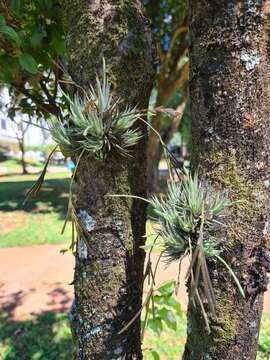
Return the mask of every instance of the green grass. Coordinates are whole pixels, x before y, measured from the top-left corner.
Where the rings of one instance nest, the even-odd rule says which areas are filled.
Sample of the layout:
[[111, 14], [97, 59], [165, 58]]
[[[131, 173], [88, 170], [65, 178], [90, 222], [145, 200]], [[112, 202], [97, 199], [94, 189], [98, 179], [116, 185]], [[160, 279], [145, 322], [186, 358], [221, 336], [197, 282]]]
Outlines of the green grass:
[[26, 192], [37, 178], [39, 175], [12, 175], [6, 176], [0, 180], [0, 247], [17, 246], [39, 244], [56, 244], [70, 242], [70, 230], [68, 227], [64, 235], [60, 234], [67, 208], [68, 197], [69, 175], [67, 171], [63, 173], [48, 173], [41, 191], [37, 198], [29, 201], [23, 206]]
[[258, 352], [257, 356], [257, 360], [270, 360], [270, 313], [263, 315], [261, 324], [259, 342]]
[[185, 343], [186, 337], [186, 317], [183, 313], [183, 315], [177, 319], [177, 328], [176, 332], [163, 325], [163, 330], [159, 336], [151, 330], [146, 330], [145, 338], [143, 343], [144, 357], [145, 360], [156, 360], [154, 356], [152, 355], [152, 351], [156, 352], [161, 360], [174, 360], [179, 359], [184, 350]]
[[[30, 188], [39, 175], [35, 174], [24, 175], [18, 174], [11, 174], [0, 178], [0, 247], [6, 247], [45, 244], [53, 244], [66, 243], [70, 241], [71, 233], [69, 225], [63, 235], [60, 234], [66, 213], [68, 201], [68, 192], [70, 173], [66, 172], [58, 173], [48, 173], [46, 175], [46, 179], [37, 198], [29, 201], [24, 205], [23, 204], [27, 190]], [[153, 227], [150, 220], [147, 224], [147, 233], [153, 234]], [[153, 237], [149, 236], [147, 241], [151, 243]]]
[[72, 342], [68, 319], [66, 314], [47, 313], [39, 316], [33, 317], [28, 320], [20, 322], [16, 322], [8, 321], [5, 315], [0, 316], [0, 359], [7, 360], [67, 360], [72, 358]]
[[[5, 315], [0, 315], [0, 358], [4, 360], [70, 360], [72, 357], [72, 342], [67, 315], [65, 314], [48, 313], [30, 318], [26, 321], [18, 322], [9, 321]], [[143, 344], [144, 356], [144, 360], [156, 360], [149, 350], [154, 349], [159, 355], [161, 360], [174, 360], [179, 359], [179, 355], [183, 353], [186, 333], [186, 322], [185, 317], [183, 314], [178, 320], [177, 333], [165, 327], [160, 337], [151, 331], [147, 331], [145, 340]], [[262, 321], [259, 347], [257, 360], [270, 360], [270, 314], [264, 314]]]
[[[9, 173], [14, 172], [19, 172], [19, 174], [22, 170], [21, 165], [21, 160], [18, 158], [14, 158], [10, 159], [0, 162], [0, 167], [3, 167], [7, 169]], [[28, 160], [26, 161], [25, 161], [27, 166], [36, 167], [34, 168], [40, 169], [38, 168], [42, 169], [43, 165], [41, 162], [34, 160]]]

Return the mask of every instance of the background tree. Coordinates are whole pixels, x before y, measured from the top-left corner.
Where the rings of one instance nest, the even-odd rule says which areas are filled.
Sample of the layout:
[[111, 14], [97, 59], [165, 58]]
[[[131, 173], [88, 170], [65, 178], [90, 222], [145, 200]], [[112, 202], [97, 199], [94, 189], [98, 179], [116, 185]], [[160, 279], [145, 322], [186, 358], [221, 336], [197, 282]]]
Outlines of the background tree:
[[[188, 42], [187, 1], [183, 0], [177, 2], [169, 0], [165, 1], [149, 0], [145, 1], [147, 12], [152, 22], [152, 27], [159, 43], [159, 52], [160, 64], [155, 85], [156, 95], [155, 106], [174, 107], [179, 114], [172, 119], [159, 112], [152, 120], [152, 125], [161, 135], [165, 143], [169, 143], [172, 137], [177, 130], [185, 109], [185, 106], [188, 93], [188, 71], [189, 67], [187, 54]], [[147, 148], [148, 164], [147, 174], [148, 176], [148, 188], [149, 192], [153, 192], [157, 190], [158, 186], [158, 165], [163, 153], [163, 149], [157, 137], [153, 131], [150, 130]]]
[[230, 208], [226, 217], [226, 229], [219, 235], [223, 251], [222, 255], [237, 274], [245, 290], [246, 299], [242, 298], [225, 268], [212, 261], [209, 265], [216, 299], [217, 321], [211, 320], [212, 334], [207, 333], [199, 308], [189, 304], [188, 315], [188, 336], [184, 359], [247, 359], [251, 360], [256, 358], [258, 334], [263, 304], [263, 295], [268, 282], [266, 274], [270, 266], [268, 254], [269, 238], [269, 171], [270, 167], [269, 144], [270, 129], [269, 124], [269, 107], [270, 103], [269, 84], [270, 65], [269, 54], [269, 34], [268, 30], [270, 1], [208, 1], [192, 0], [190, 4], [190, 26], [191, 36], [190, 59], [190, 85], [192, 125], [193, 165], [198, 168], [205, 185], [210, 193], [226, 194], [232, 200], [242, 200], [239, 206]]
[[22, 174], [26, 174], [28, 173], [25, 159], [25, 135], [27, 131], [30, 124], [24, 124], [22, 121], [18, 120], [14, 122], [17, 124], [15, 125], [16, 127], [15, 131], [16, 135], [16, 136], [21, 154], [21, 158]]

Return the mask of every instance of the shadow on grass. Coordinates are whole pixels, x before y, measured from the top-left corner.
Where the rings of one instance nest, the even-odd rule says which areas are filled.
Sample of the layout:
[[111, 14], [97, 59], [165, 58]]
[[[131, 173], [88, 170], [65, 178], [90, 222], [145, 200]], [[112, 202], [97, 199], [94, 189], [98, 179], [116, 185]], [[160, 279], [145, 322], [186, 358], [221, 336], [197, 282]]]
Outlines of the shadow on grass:
[[0, 296], [0, 301], [1, 305], [0, 309], [5, 312], [8, 316], [12, 316], [17, 307], [22, 305], [25, 297], [30, 293], [34, 291], [33, 289], [29, 289], [29, 291], [24, 291], [20, 290], [13, 293], [9, 295], [8, 299], [3, 295]]
[[44, 213], [57, 212], [61, 218], [64, 218], [66, 213], [67, 206], [69, 179], [67, 178], [62, 178], [58, 179], [50, 179], [45, 181], [37, 198], [35, 199], [29, 199], [27, 203], [23, 205], [27, 191], [30, 189], [34, 182], [29, 180], [21, 181], [9, 181], [0, 183], [0, 211], [8, 212], [21, 210], [21, 211], [37, 213]]
[[[20, 290], [10, 293], [0, 292], [0, 312], [4, 312], [9, 318], [13, 318], [16, 314], [16, 309], [22, 306], [25, 302], [29, 301], [29, 297], [38, 292], [41, 290], [34, 288], [30, 288], [26, 290]], [[48, 298], [47, 304], [50, 310], [57, 312], [64, 312], [69, 310], [72, 299], [71, 295], [66, 289], [61, 286], [61, 283], [58, 282], [51, 284], [52, 288], [45, 296]]]
[[45, 313], [25, 321], [9, 321], [6, 314], [0, 314], [0, 358], [7, 360], [42, 360], [70, 360], [72, 357], [72, 341], [67, 314], [49, 312], [51, 313]]

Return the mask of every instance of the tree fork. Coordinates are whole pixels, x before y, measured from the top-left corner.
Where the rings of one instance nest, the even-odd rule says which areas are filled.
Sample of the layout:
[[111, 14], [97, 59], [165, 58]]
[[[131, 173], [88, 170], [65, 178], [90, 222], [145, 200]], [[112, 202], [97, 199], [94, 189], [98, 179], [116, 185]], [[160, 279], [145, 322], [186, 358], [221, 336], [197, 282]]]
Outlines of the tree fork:
[[[145, 136], [134, 149], [132, 159], [127, 161], [122, 157], [110, 154], [106, 162], [98, 161], [89, 156], [83, 156], [77, 172], [76, 181], [76, 210], [82, 222], [88, 230], [86, 238], [80, 240], [76, 255], [76, 261], [74, 281], [75, 301], [71, 311], [72, 330], [76, 347], [76, 358], [85, 360], [94, 359], [142, 359], [140, 339], [140, 322], [138, 318], [122, 335], [117, 334], [140, 309], [142, 299], [144, 252], [140, 247], [143, 243], [142, 237], [145, 233], [146, 205], [138, 200], [113, 198], [106, 195], [121, 193], [131, 194], [146, 197], [146, 139], [147, 129], [139, 123]], [[136, 105], [140, 108], [146, 108], [155, 74], [153, 66], [155, 54], [151, 33], [140, 1], [114, 0], [65, 0], [63, 4], [64, 18], [70, 61], [69, 71], [76, 83], [85, 88], [94, 83], [96, 75], [102, 69], [102, 56], [106, 60], [109, 79], [112, 81], [115, 94], [123, 99], [123, 105]]]
[[198, 168], [203, 181], [209, 189], [209, 193], [214, 191], [228, 196], [233, 200], [242, 200], [241, 204], [231, 208], [226, 217], [226, 227], [220, 236], [223, 247], [222, 255], [236, 273], [245, 290], [246, 299], [242, 298], [228, 272], [219, 264], [213, 262], [209, 264], [217, 303], [218, 320], [214, 322], [210, 317], [211, 334], [207, 334], [199, 307], [194, 308], [190, 302], [188, 312], [188, 336], [183, 360], [207, 360], [255, 360], [261, 315], [263, 306], [263, 294], [267, 287], [269, 266], [268, 248], [270, 235], [269, 204], [270, 157], [269, 150], [270, 126], [270, 93], [269, 89], [270, 77], [269, 32], [270, 1], [190, 0], [190, 31], [191, 35], [190, 58], [190, 87], [193, 146], [192, 164]]

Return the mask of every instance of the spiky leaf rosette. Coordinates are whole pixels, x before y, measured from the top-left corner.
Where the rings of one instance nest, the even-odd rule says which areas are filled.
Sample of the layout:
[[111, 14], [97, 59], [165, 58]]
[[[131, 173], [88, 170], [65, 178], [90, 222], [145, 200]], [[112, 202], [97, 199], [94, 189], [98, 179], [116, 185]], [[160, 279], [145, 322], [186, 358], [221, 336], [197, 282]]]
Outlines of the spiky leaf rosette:
[[62, 94], [66, 97], [69, 107], [69, 111], [64, 124], [57, 119], [49, 119], [49, 127], [53, 138], [66, 156], [72, 156], [77, 155], [83, 151], [91, 153], [98, 159], [105, 159], [110, 151], [115, 151], [124, 156], [130, 155], [130, 149], [138, 142], [142, 135], [140, 131], [134, 127], [135, 123], [142, 115], [137, 109], [129, 106], [123, 107], [120, 99], [113, 96], [106, 74], [106, 67], [104, 61], [103, 68], [102, 83], [97, 76], [95, 89], [92, 85], [87, 92], [85, 90], [83, 100], [77, 94], [73, 99], [66, 94]]
[[162, 198], [154, 197], [151, 202], [160, 224], [158, 231], [163, 240], [163, 245], [164, 255], [168, 263], [179, 259], [185, 254], [190, 253], [190, 246], [194, 247], [199, 236], [201, 219], [202, 214], [204, 210], [203, 246], [206, 256], [210, 256], [217, 253], [217, 241], [214, 236], [217, 226], [221, 225], [224, 209], [232, 204], [224, 198], [217, 197], [213, 199], [209, 199], [206, 191], [199, 182], [197, 174], [193, 176], [187, 174], [181, 183], [173, 183], [169, 185], [168, 192], [166, 199]]
[[224, 215], [224, 209], [233, 204], [224, 198], [209, 196], [206, 190], [199, 181], [196, 173], [193, 177], [190, 173], [186, 173], [181, 183], [173, 183], [169, 185], [168, 192], [166, 199], [153, 197], [151, 203], [158, 218], [158, 221], [160, 226], [157, 231], [162, 239], [163, 255], [168, 264], [177, 260], [181, 261], [184, 256], [190, 255], [190, 265], [186, 276], [191, 279], [189, 292], [191, 301], [195, 297], [202, 310], [203, 315], [209, 333], [210, 329], [208, 318], [201, 297], [198, 286], [201, 279], [202, 290], [206, 299], [213, 318], [217, 318], [215, 307], [215, 297], [207, 265], [207, 258], [215, 258], [223, 264], [232, 276], [242, 296], [246, 297], [240, 283], [232, 269], [220, 255], [221, 251], [219, 240], [215, 236], [223, 224], [222, 219]]

